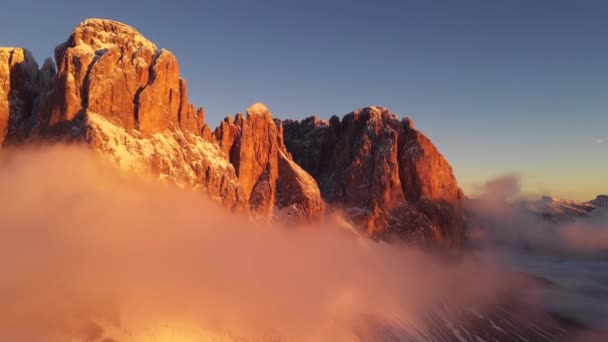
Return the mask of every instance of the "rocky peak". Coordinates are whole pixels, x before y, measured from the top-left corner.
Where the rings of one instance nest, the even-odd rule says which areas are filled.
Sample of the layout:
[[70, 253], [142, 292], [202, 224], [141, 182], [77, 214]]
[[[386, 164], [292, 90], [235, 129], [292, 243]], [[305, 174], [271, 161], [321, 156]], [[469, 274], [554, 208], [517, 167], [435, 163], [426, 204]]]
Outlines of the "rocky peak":
[[50, 128], [60, 123], [74, 120], [79, 114], [84, 115], [88, 112], [96, 113], [129, 130], [134, 129], [148, 135], [170, 129], [182, 128], [200, 136], [204, 120], [188, 101], [185, 83], [179, 76], [179, 65], [175, 56], [169, 50], [159, 49], [135, 29], [119, 22], [102, 19], [88, 19], [81, 23], [72, 33], [67, 41], [56, 48], [55, 56], [59, 70], [52, 92], [46, 99], [41, 115], [46, 124], [42, 128]]
[[[262, 103], [256, 103], [248, 108], [246, 117], [241, 113], [237, 113], [234, 121], [231, 116], [226, 117], [215, 131], [214, 135], [221, 148], [234, 166], [238, 177], [243, 188], [252, 213], [260, 217], [272, 217], [274, 211], [289, 207], [297, 206], [301, 213], [297, 216], [311, 217], [320, 215], [324, 208], [316, 182], [292, 160], [287, 151], [283, 141], [283, 127], [281, 122], [275, 122], [269, 109]], [[299, 202], [295, 204], [295, 198], [299, 198]]]
[[[244, 196], [233, 166], [225, 159], [217, 146], [203, 138], [211, 138], [210, 130], [204, 123], [204, 109], [196, 109], [188, 101], [185, 81], [179, 77], [179, 66], [176, 58], [169, 50], [159, 49], [132, 27], [111, 20], [89, 19], [81, 23], [71, 34], [67, 41], [56, 48], [55, 55], [59, 69], [56, 74], [52, 59], [47, 59], [40, 71], [30, 54], [22, 49], [0, 49], [0, 82], [2, 86], [0, 128], [4, 135], [8, 130], [8, 138], [24, 142], [52, 137], [64, 140], [76, 140], [87, 144], [122, 167], [139, 172], [149, 172], [180, 186], [199, 189], [230, 208], [245, 209]], [[12, 126], [25, 129], [6, 129]]]
[[391, 237], [423, 239], [430, 241], [441, 241], [447, 244], [460, 244], [463, 232], [463, 196], [449, 164], [426, 137], [415, 129], [410, 119], [401, 119], [384, 107], [367, 107], [349, 113], [342, 118], [332, 117], [328, 123], [313, 117], [300, 122], [291, 120], [284, 122], [286, 147], [296, 161], [317, 180], [324, 199], [335, 206], [342, 208], [352, 220], [366, 227], [369, 236], [380, 238]]

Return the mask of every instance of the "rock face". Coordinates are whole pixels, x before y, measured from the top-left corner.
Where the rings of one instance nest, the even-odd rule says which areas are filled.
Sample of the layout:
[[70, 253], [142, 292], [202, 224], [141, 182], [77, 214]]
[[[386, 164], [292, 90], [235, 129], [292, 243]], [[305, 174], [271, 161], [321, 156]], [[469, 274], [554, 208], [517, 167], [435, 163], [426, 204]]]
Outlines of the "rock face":
[[204, 119], [199, 117], [202, 111], [195, 111], [188, 101], [184, 82], [179, 76], [179, 66], [176, 58], [170, 51], [158, 48], [134, 29], [124, 24], [109, 20], [89, 19], [81, 23], [72, 33], [67, 42], [58, 46], [55, 51], [56, 62], [59, 70], [51, 94], [47, 98], [42, 109], [43, 124], [48, 128], [60, 123], [73, 120], [87, 110], [104, 116], [114, 123], [128, 130], [136, 129], [144, 134], [153, 134], [171, 128], [181, 128], [199, 135]]
[[[183, 187], [199, 189], [228, 208], [247, 212], [257, 219], [309, 223], [324, 217], [327, 202], [345, 213], [350, 222], [359, 225], [370, 236], [381, 239], [399, 238], [430, 241], [448, 245], [460, 245], [463, 234], [462, 195], [449, 165], [428, 139], [415, 129], [410, 119], [400, 120], [385, 108], [371, 107], [348, 114], [341, 120], [335, 116], [328, 121], [310, 118], [300, 122], [275, 120], [267, 107], [259, 102], [248, 108], [245, 115], [228, 116], [213, 132], [205, 122], [205, 111], [189, 103], [186, 81], [180, 78], [178, 61], [170, 51], [158, 48], [133, 28], [111, 20], [89, 19], [81, 23], [71, 34], [68, 40], [55, 49], [56, 72], [52, 60], [47, 60], [41, 70], [26, 49], [0, 48], [0, 142], [26, 143], [51, 139], [69, 140], [87, 144], [124, 168], [151, 173]], [[333, 211], [331, 217], [344, 217], [341, 213]]]
[[132, 171], [145, 173], [150, 172], [166, 180], [185, 188], [194, 188], [206, 193], [213, 199], [221, 203], [226, 207], [240, 211], [245, 209], [244, 195], [233, 167], [224, 157], [222, 153], [214, 144], [207, 141], [198, 136], [179, 130], [170, 130], [146, 136], [136, 131], [128, 131], [124, 128], [113, 124], [103, 115], [87, 112], [87, 140], [94, 148], [123, 168]]
[[[186, 83], [179, 75], [179, 65], [174, 55], [165, 49], [159, 49], [136, 30], [124, 24], [109, 20], [89, 19], [81, 23], [72, 33], [67, 41], [56, 48], [55, 57], [59, 70], [55, 75], [52, 61], [47, 61], [41, 70], [28, 52], [21, 49], [3, 49], [0, 60], [2, 88], [1, 136], [17, 137], [17, 131], [10, 133], [8, 127], [25, 126], [19, 140], [59, 139], [85, 142], [127, 169], [151, 172], [180, 186], [199, 188], [229, 208], [247, 211], [259, 219], [287, 218], [291, 221], [310, 220], [320, 217], [324, 211], [324, 204], [315, 181], [292, 161], [282, 141], [282, 127], [274, 122], [269, 110], [261, 103], [251, 106], [245, 119], [241, 114], [234, 123], [229, 119], [213, 134], [204, 121], [204, 110], [189, 103]], [[216, 137], [220, 137], [220, 144], [215, 144]]]
[[72, 33], [67, 41], [56, 48], [55, 57], [59, 69], [56, 76], [53, 61], [47, 60], [40, 71], [29, 53], [21, 49], [2, 49], [0, 53], [0, 81], [2, 85], [0, 124], [3, 139], [8, 130], [8, 139], [31, 141], [52, 138], [85, 142], [127, 169], [150, 172], [183, 187], [199, 188], [227, 207], [239, 210], [246, 210], [243, 192], [233, 166], [225, 159], [217, 146], [201, 137], [204, 132], [211, 138], [210, 130], [204, 124], [204, 109], [196, 109], [188, 101], [185, 81], [179, 77], [179, 65], [174, 55], [165, 49], [160, 50], [133, 28], [111, 20], [89, 19], [81, 23]]
[[285, 142], [295, 161], [317, 180], [324, 199], [333, 205], [342, 208], [350, 218], [364, 226], [371, 237], [381, 238], [422, 239], [452, 245], [461, 245], [463, 233], [463, 194], [458, 186], [450, 166], [429, 140], [413, 127], [412, 121], [408, 119], [401, 120], [385, 108], [369, 107], [347, 114], [342, 120], [334, 116], [328, 122], [312, 117], [301, 122], [289, 120], [284, 122]]
[[41, 70], [29, 51], [19, 48], [0, 48], [0, 147], [8, 135], [16, 138], [25, 136], [35, 120], [31, 116], [37, 109], [40, 98], [48, 89], [55, 72], [53, 63], [48, 59]]
[[[291, 208], [289, 216], [297, 216], [301, 218], [311, 219], [319, 216], [323, 213], [324, 207], [317, 184], [309, 175], [290, 159], [283, 141], [283, 129], [280, 121], [275, 122], [269, 109], [263, 103], [256, 103], [247, 109], [247, 117], [238, 112], [234, 121], [228, 116], [215, 131], [214, 135], [221, 148], [234, 166], [246, 196], [251, 212], [261, 217], [272, 217], [275, 209]], [[293, 190], [291, 194], [286, 193]]]

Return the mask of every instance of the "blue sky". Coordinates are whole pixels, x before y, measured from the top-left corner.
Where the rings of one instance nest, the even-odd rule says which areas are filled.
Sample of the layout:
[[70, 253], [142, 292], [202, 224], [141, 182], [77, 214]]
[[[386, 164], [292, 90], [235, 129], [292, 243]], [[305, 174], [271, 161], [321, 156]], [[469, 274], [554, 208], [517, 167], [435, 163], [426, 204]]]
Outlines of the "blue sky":
[[180, 62], [182, 76], [188, 80], [190, 101], [207, 109], [209, 123], [214, 127], [224, 115], [242, 111], [253, 102], [264, 101], [277, 117], [303, 118], [315, 114], [325, 117], [344, 114], [356, 108], [371, 105], [386, 106], [399, 115], [412, 117], [418, 127], [431, 138], [451, 163], [465, 192], [474, 192], [475, 186], [490, 178], [513, 172], [521, 175], [526, 193], [544, 193], [585, 200], [601, 192], [608, 193], [608, 1], [595, 0], [421, 1], [278, 1], [133, 1], [3, 0], [0, 15], [0, 45], [22, 46], [31, 50], [39, 62], [52, 54], [54, 46], [67, 39], [72, 29], [87, 17], [109, 18], [130, 24], [159, 46], [174, 51]]

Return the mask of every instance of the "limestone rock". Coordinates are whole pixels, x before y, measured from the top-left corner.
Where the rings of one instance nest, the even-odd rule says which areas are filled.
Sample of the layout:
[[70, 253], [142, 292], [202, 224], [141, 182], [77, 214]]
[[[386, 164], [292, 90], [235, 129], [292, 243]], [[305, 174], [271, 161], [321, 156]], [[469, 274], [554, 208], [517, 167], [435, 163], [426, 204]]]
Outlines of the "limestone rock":
[[124, 168], [131, 171], [155, 174], [165, 181], [173, 183], [184, 188], [198, 189], [206, 193], [213, 199], [229, 208], [241, 211], [246, 209], [245, 197], [233, 167], [215, 144], [211, 143], [192, 133], [180, 131], [165, 131], [145, 136], [115, 125], [103, 116], [87, 111], [87, 140], [95, 149]]
[[204, 109], [195, 110], [188, 100], [185, 81], [179, 77], [179, 65], [174, 55], [165, 49], [160, 50], [136, 30], [127, 25], [110, 20], [88, 19], [81, 23], [72, 33], [67, 41], [56, 48], [55, 57], [60, 70], [56, 74], [53, 60], [47, 60], [40, 71], [28, 52], [21, 49], [2, 49], [0, 53], [0, 82], [2, 89], [0, 104], [0, 132], [3, 141], [8, 130], [8, 137], [19, 136], [20, 140], [37, 141], [51, 139], [85, 142], [123, 167], [152, 173], [181, 186], [200, 189], [230, 208], [242, 210], [247, 208], [245, 197], [233, 167], [212, 142], [210, 129], [204, 123]]
[[373, 238], [384, 239], [421, 240], [448, 245], [460, 245], [463, 235], [463, 197], [448, 163], [426, 137], [415, 129], [411, 119], [401, 120], [385, 108], [370, 107], [352, 112], [341, 119], [335, 116], [328, 121], [313, 117], [300, 122], [275, 120], [265, 104], [257, 103], [248, 108], [246, 113], [226, 118], [213, 133], [205, 121], [205, 111], [189, 103], [186, 81], [180, 77], [178, 61], [170, 51], [158, 48], [132, 27], [111, 20], [89, 19], [81, 23], [54, 52], [58, 71], [51, 60], [46, 60], [41, 70], [27, 51], [15, 48], [0, 48], [0, 141], [28, 142], [52, 138], [86, 143], [125, 168], [155, 174], [182, 187], [199, 189], [229, 208], [246, 211], [263, 220], [288, 220], [292, 222], [313, 222], [324, 215], [328, 202], [332, 213], [345, 213], [347, 221], [356, 225]]
[[429, 242], [450, 245], [460, 245], [463, 237], [463, 196], [449, 165], [428, 139], [421, 133], [413, 128], [413, 122], [408, 119], [401, 120], [386, 108], [369, 107], [349, 113], [341, 120], [334, 116], [327, 122], [314, 117], [306, 119], [301, 122], [290, 120], [284, 122], [286, 147], [296, 162], [316, 179], [324, 199], [331, 204], [343, 209], [351, 219], [365, 228], [369, 236], [384, 239], [398, 238], [407, 240], [423, 238]]
[[179, 118], [180, 128], [184, 131], [203, 136], [204, 139], [210, 141], [210, 130], [208, 129], [203, 133], [204, 128], [206, 127], [205, 122], [205, 112], [203, 108], [195, 109], [194, 105], [188, 103], [187, 87], [186, 80], [180, 79], [179, 84], [180, 88], [179, 92], [181, 97], [179, 112]]
[[185, 112], [184, 119], [189, 121], [184, 126], [193, 127], [192, 121], [197, 122], [196, 111], [188, 112], [190, 107], [183, 82], [179, 77], [179, 65], [174, 55], [169, 50], [159, 49], [132, 27], [115, 21], [102, 19], [88, 19], [81, 23], [72, 33], [68, 40], [56, 48], [55, 55], [59, 69], [52, 92], [45, 100], [41, 116], [48, 128], [63, 122], [74, 120], [78, 115], [88, 110], [106, 117], [116, 124], [127, 129], [136, 129], [145, 134], [151, 134], [181, 127], [181, 114]]
[[293, 161], [282, 152], [279, 152], [279, 176], [277, 182], [276, 207], [275, 218], [290, 222], [312, 222], [317, 220], [325, 213], [325, 204], [322, 198], [317, 184], [314, 178], [307, 173]]
[[139, 130], [146, 133], [151, 133], [160, 132], [170, 128], [177, 128], [179, 125], [179, 116], [181, 96], [180, 91], [179, 67], [175, 56], [163, 48], [155, 58], [151, 68], [150, 79], [137, 98], [136, 114], [139, 124]]
[[36, 101], [39, 94], [39, 74], [38, 65], [29, 51], [21, 48], [0, 48], [0, 147], [8, 136], [19, 135], [21, 130], [26, 128], [21, 126], [24, 121], [28, 120], [33, 110], [36, 105]]
[[[260, 218], [272, 218], [275, 213], [280, 216], [288, 216], [298, 220], [308, 220], [322, 215], [324, 211], [324, 204], [317, 185], [313, 178], [292, 161], [283, 142], [283, 127], [281, 121], [274, 121], [268, 108], [263, 103], [256, 103], [247, 109], [247, 117], [238, 112], [234, 121], [229, 115], [214, 132], [214, 136], [220, 147], [235, 168], [237, 175], [246, 195], [252, 214]], [[285, 208], [291, 208], [288, 214], [286, 210], [280, 211]]]

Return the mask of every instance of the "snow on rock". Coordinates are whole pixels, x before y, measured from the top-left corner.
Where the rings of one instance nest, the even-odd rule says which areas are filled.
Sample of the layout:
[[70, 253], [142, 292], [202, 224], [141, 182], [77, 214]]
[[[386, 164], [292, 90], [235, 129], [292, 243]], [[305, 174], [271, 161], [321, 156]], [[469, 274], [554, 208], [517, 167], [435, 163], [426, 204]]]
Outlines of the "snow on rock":
[[233, 167], [227, 160], [216, 145], [204, 140], [200, 137], [180, 130], [159, 132], [146, 137], [137, 131], [128, 131], [124, 128], [114, 124], [103, 116], [89, 111], [87, 115], [90, 130], [88, 134], [90, 143], [98, 150], [125, 169], [138, 172], [150, 172], [157, 175], [163, 180], [172, 182], [182, 187], [198, 188], [209, 194], [214, 199], [231, 208], [243, 209], [241, 189]]
[[599, 208], [608, 208], [608, 195], [598, 195], [595, 199], [589, 202], [592, 205]]
[[523, 205], [533, 213], [539, 214], [548, 219], [555, 220], [573, 219], [580, 216], [584, 216], [593, 210], [594, 207], [592, 203], [578, 203], [574, 201], [560, 199], [546, 195], [535, 201], [524, 201]]

